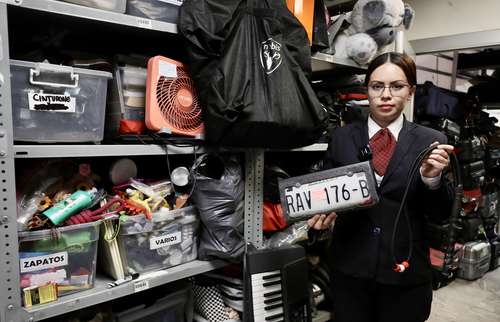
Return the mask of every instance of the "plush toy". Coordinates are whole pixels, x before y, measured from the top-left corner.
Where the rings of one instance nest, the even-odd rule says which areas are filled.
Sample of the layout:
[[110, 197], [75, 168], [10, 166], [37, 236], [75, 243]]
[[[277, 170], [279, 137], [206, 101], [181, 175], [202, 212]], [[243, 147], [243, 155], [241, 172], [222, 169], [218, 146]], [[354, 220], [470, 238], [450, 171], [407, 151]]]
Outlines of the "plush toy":
[[343, 58], [351, 58], [359, 64], [364, 65], [368, 63], [378, 54], [387, 51], [387, 47], [394, 42], [398, 30], [409, 29], [414, 16], [414, 11], [409, 5], [404, 3], [400, 0], [358, 0], [353, 9], [346, 19], [350, 26], [339, 33], [334, 42], [335, 50], [335, 56]]

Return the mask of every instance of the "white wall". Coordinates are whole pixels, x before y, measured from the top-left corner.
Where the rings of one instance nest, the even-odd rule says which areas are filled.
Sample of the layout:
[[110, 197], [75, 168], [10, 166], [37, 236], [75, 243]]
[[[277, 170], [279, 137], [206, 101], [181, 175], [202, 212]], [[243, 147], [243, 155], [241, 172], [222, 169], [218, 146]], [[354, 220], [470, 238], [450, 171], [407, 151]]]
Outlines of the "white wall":
[[500, 29], [500, 1], [496, 0], [403, 0], [412, 6], [416, 13], [413, 25], [406, 35], [410, 41], [420, 39], [452, 35], [489, 30]]

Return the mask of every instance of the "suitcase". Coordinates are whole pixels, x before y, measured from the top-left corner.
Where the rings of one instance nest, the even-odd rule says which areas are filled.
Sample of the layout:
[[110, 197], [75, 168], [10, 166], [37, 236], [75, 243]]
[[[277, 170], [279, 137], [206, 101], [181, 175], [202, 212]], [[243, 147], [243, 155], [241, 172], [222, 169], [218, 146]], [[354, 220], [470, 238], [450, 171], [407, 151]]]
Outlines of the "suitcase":
[[464, 190], [472, 190], [480, 186], [484, 180], [485, 174], [485, 170], [483, 161], [478, 161], [466, 164], [461, 166], [461, 170], [463, 181]]
[[487, 238], [492, 239], [496, 238], [497, 234], [495, 225], [496, 226], [498, 222], [498, 218], [497, 216], [493, 216], [493, 217], [483, 219], [483, 224], [485, 232]]
[[442, 273], [443, 267], [444, 254], [442, 251], [435, 249], [431, 247], [429, 250], [429, 254], [432, 267], [432, 285], [434, 290], [436, 290], [447, 285], [453, 281], [456, 277], [460, 260], [463, 256], [463, 245], [456, 243], [455, 246], [455, 251], [448, 276]]
[[479, 212], [482, 218], [489, 218], [493, 217], [498, 216], [498, 191], [488, 193], [484, 194], [479, 208]]
[[496, 268], [500, 266], [500, 238], [497, 237], [497, 238], [490, 241], [491, 249], [491, 254], [490, 269], [488, 270], [492, 271], [496, 269]]
[[461, 236], [460, 240], [463, 242], [468, 242], [478, 240], [483, 233], [484, 228], [483, 221], [478, 214], [473, 212], [464, 216], [461, 221], [462, 221], [462, 225]]
[[482, 194], [481, 189], [478, 187], [472, 190], [464, 190], [462, 200], [462, 205], [463, 211], [467, 214], [474, 212], [476, 212], [480, 206], [482, 201]]
[[462, 140], [459, 143], [456, 148], [457, 152], [457, 157], [461, 163], [468, 163], [480, 160], [485, 156], [485, 150], [483, 145], [478, 137], [474, 136], [472, 139]]
[[473, 280], [477, 279], [481, 277], [488, 271], [490, 267], [491, 255], [491, 248], [489, 242], [481, 241], [475, 241], [464, 244], [464, 255], [460, 261], [459, 266], [458, 273], [458, 277], [467, 280]]
[[495, 168], [499, 166], [500, 164], [500, 147], [493, 147], [489, 146], [488, 148], [487, 146], [486, 157], [486, 168], [489, 169]]

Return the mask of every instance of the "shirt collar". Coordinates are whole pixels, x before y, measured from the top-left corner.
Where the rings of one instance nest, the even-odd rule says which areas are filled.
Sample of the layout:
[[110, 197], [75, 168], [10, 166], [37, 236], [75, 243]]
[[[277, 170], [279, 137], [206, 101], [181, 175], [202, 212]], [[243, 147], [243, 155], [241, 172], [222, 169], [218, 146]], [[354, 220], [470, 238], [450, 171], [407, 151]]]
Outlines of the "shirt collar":
[[[404, 121], [404, 117], [402, 112], [399, 117], [390, 124], [387, 127], [396, 140], [398, 140], [398, 137], [401, 130], [403, 126]], [[368, 129], [369, 139], [370, 139], [382, 128], [372, 119], [371, 115], [368, 118]]]

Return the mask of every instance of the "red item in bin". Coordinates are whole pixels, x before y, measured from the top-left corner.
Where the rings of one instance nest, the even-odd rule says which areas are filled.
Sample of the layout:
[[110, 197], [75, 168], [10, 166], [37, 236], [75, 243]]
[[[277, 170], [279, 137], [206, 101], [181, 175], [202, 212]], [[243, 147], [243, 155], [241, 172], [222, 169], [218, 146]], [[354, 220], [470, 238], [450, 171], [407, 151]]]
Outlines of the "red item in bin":
[[124, 135], [127, 134], [141, 134], [145, 132], [146, 128], [145, 122], [144, 121], [134, 120], [123, 120], [123, 118], [120, 122], [119, 133]]

